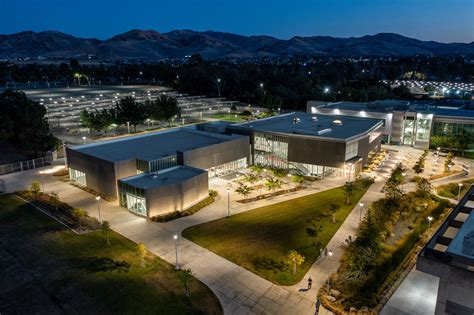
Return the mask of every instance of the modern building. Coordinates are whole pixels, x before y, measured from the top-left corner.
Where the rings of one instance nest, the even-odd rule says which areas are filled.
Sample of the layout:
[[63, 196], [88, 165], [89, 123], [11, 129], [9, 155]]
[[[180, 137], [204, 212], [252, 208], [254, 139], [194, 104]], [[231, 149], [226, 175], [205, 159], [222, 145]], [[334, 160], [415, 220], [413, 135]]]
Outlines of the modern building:
[[358, 118], [322, 115], [313, 115], [305, 113], [291, 113], [238, 124], [220, 121], [130, 137], [67, 148], [67, 160], [69, 168], [70, 180], [110, 197], [119, 199], [120, 205], [138, 214], [149, 217], [173, 211], [183, 211], [208, 196], [208, 178], [221, 176], [244, 168], [251, 163], [267, 167], [301, 172], [306, 175], [323, 177], [332, 176], [347, 176], [349, 180], [368, 161], [369, 157], [380, 149], [382, 136], [380, 129], [384, 123], [379, 119]]
[[151, 216], [177, 210], [182, 211], [208, 196], [208, 177], [219, 176], [246, 167], [249, 162], [249, 138], [241, 135], [230, 135], [197, 131], [190, 128], [180, 128], [166, 131], [77, 146], [67, 149], [67, 160], [71, 180], [79, 184], [110, 197], [119, 199], [121, 205], [141, 215]]
[[305, 174], [319, 177], [336, 176], [351, 176], [365, 164], [371, 155], [380, 150], [382, 133], [380, 131], [383, 125], [383, 121], [378, 119], [358, 118], [327, 115], [318, 115], [303, 113], [289, 113], [244, 123], [227, 126], [226, 130], [234, 134], [240, 134], [250, 136], [252, 164], [260, 165], [266, 167], [283, 169], [287, 170], [296, 169]]
[[384, 142], [397, 145], [407, 145], [422, 149], [429, 148], [433, 136], [443, 136], [454, 137], [462, 135], [472, 135], [472, 140], [467, 149], [474, 150], [474, 111], [469, 101], [410, 101], [386, 100], [384, 101], [376, 101], [371, 103], [341, 102], [332, 103], [316, 101], [309, 101], [307, 104], [307, 112], [313, 114], [339, 115], [344, 116], [382, 119], [385, 123], [382, 131], [384, 136]]
[[435, 315], [445, 314], [468, 315], [474, 314], [474, 185], [469, 190], [459, 202], [418, 256], [416, 269], [440, 278], [437, 296]]

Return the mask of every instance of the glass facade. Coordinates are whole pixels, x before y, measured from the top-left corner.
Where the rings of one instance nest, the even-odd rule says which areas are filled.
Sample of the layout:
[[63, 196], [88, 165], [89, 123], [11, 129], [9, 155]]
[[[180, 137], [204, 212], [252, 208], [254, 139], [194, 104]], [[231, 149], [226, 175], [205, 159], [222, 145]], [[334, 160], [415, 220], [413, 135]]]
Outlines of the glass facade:
[[455, 123], [451, 122], [434, 122], [432, 135], [443, 136], [455, 136], [460, 135], [464, 132], [467, 132], [474, 135], [474, 124]]
[[79, 184], [83, 186], [86, 186], [86, 174], [80, 171], [69, 168], [69, 175], [70, 179]]
[[145, 190], [131, 186], [123, 182], [119, 182], [119, 191], [120, 205], [128, 209], [141, 215], [147, 215], [146, 201], [145, 194]]
[[415, 127], [415, 122], [414, 117], [405, 117], [403, 123], [403, 127], [402, 144], [405, 145], [413, 145], [414, 141]]
[[336, 168], [327, 166], [315, 165], [303, 163], [290, 162], [290, 168], [292, 168], [296, 169], [301, 172], [305, 175], [310, 176], [314, 176], [322, 178], [331, 177], [336, 177], [343, 176], [344, 174], [344, 170], [340, 168]]
[[416, 124], [416, 140], [421, 141], [428, 141], [430, 137], [430, 128], [431, 120], [429, 119], [417, 119]]
[[145, 161], [137, 159], [137, 174], [155, 172], [173, 167], [178, 165], [178, 156], [176, 155], [173, 155], [150, 161]]
[[209, 177], [218, 177], [233, 173], [238, 170], [240, 169], [244, 169], [247, 165], [247, 160], [246, 158], [242, 158], [228, 163], [222, 164], [218, 166], [208, 169], [208, 173]]
[[277, 135], [268, 134], [257, 132], [255, 132], [254, 137], [254, 162], [256, 165], [265, 166], [273, 168], [284, 169], [288, 169], [288, 137]]

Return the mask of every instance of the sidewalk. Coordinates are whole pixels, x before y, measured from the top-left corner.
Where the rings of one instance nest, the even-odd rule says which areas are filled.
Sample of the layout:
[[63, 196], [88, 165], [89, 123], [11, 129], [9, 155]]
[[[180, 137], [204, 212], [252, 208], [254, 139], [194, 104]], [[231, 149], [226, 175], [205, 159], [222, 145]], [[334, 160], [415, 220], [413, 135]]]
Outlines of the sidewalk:
[[[350, 236], [354, 236], [361, 216], [360, 208], [357, 203], [340, 228], [328, 244], [328, 249], [333, 250], [334, 254], [331, 258], [323, 258], [316, 261], [301, 282], [293, 286], [286, 287], [276, 285], [209, 251], [183, 238], [178, 239], [178, 263], [181, 268], [190, 268], [200, 281], [205, 283], [218, 297], [226, 314], [313, 314], [315, 310], [314, 305], [319, 288], [324, 284], [329, 274], [337, 270], [341, 253], [340, 245]], [[137, 243], [144, 243], [149, 250], [170, 263], [175, 265], [175, 244], [172, 235], [179, 235], [187, 227], [227, 216], [227, 187], [217, 180], [210, 185], [220, 191], [217, 201], [194, 215], [166, 223], [156, 223], [135, 215], [121, 208], [118, 203], [101, 201], [100, 206], [102, 219], [109, 221], [114, 230]], [[43, 178], [46, 192], [57, 191], [61, 200], [74, 206], [84, 208], [91, 216], [98, 216], [96, 200], [94, 196], [46, 174]], [[307, 189], [294, 193], [256, 202], [251, 204], [240, 204], [232, 201], [231, 214], [239, 213], [265, 205], [271, 204], [339, 186], [346, 180], [343, 179], [329, 179], [322, 182], [316, 182], [315, 186], [319, 184], [319, 188]], [[398, 161], [394, 157], [398, 153], [392, 153], [392, 157], [378, 173], [376, 181], [361, 199], [364, 204], [362, 215], [364, 215], [370, 203], [382, 197], [381, 190], [391, 171]], [[39, 180], [39, 169], [5, 176], [8, 191], [29, 187], [32, 180]], [[309, 291], [304, 292], [299, 289], [306, 288], [308, 275], [313, 278], [313, 288]], [[320, 314], [330, 314], [321, 307]]]

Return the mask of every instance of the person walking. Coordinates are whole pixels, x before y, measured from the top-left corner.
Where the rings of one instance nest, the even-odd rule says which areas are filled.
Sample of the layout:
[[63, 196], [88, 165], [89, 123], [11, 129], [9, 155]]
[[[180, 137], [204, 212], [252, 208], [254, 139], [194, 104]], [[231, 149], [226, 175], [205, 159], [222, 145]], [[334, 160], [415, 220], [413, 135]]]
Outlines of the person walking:
[[308, 290], [312, 288], [312, 279], [310, 276], [308, 279]]

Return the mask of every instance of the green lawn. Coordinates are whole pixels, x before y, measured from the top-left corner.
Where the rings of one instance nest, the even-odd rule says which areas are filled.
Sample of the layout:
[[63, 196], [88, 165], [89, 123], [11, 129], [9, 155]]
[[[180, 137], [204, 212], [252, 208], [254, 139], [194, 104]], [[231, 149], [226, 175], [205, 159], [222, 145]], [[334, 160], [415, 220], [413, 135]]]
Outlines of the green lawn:
[[136, 244], [112, 231], [110, 236], [111, 246], [107, 246], [104, 235], [100, 231], [78, 236], [57, 223], [30, 206], [10, 195], [0, 197], [0, 265], [9, 267], [0, 269], [0, 277], [3, 281], [0, 302], [0, 313], [69, 313], [95, 313], [110, 314], [114, 313], [147, 314], [223, 314], [222, 309], [216, 297], [205, 285], [195, 279], [191, 281], [191, 296], [189, 300], [185, 296], [184, 285], [179, 280], [173, 266], [149, 253], [146, 259], [146, 267], [140, 267], [139, 258], [135, 253]]
[[235, 117], [236, 114], [234, 113], [229, 114], [214, 114], [210, 116], [210, 118], [227, 121], [234, 122], [240, 122], [244, 121], [243, 116], [237, 114], [237, 117]]
[[[183, 236], [208, 249], [275, 283], [283, 285], [292, 285], [299, 281], [318, 257], [320, 247], [324, 248], [338, 229], [354, 206], [365, 192], [370, 184], [368, 181], [361, 181], [356, 183], [358, 185], [350, 206], [345, 205], [345, 197], [341, 187], [263, 207], [240, 214], [195, 226], [187, 229], [183, 232]], [[298, 268], [298, 272], [294, 276], [287, 262], [287, 254], [292, 249], [296, 250], [305, 257], [305, 262]], [[329, 206], [332, 202], [341, 206], [336, 215], [336, 223], [332, 223], [332, 216], [329, 212]]]

